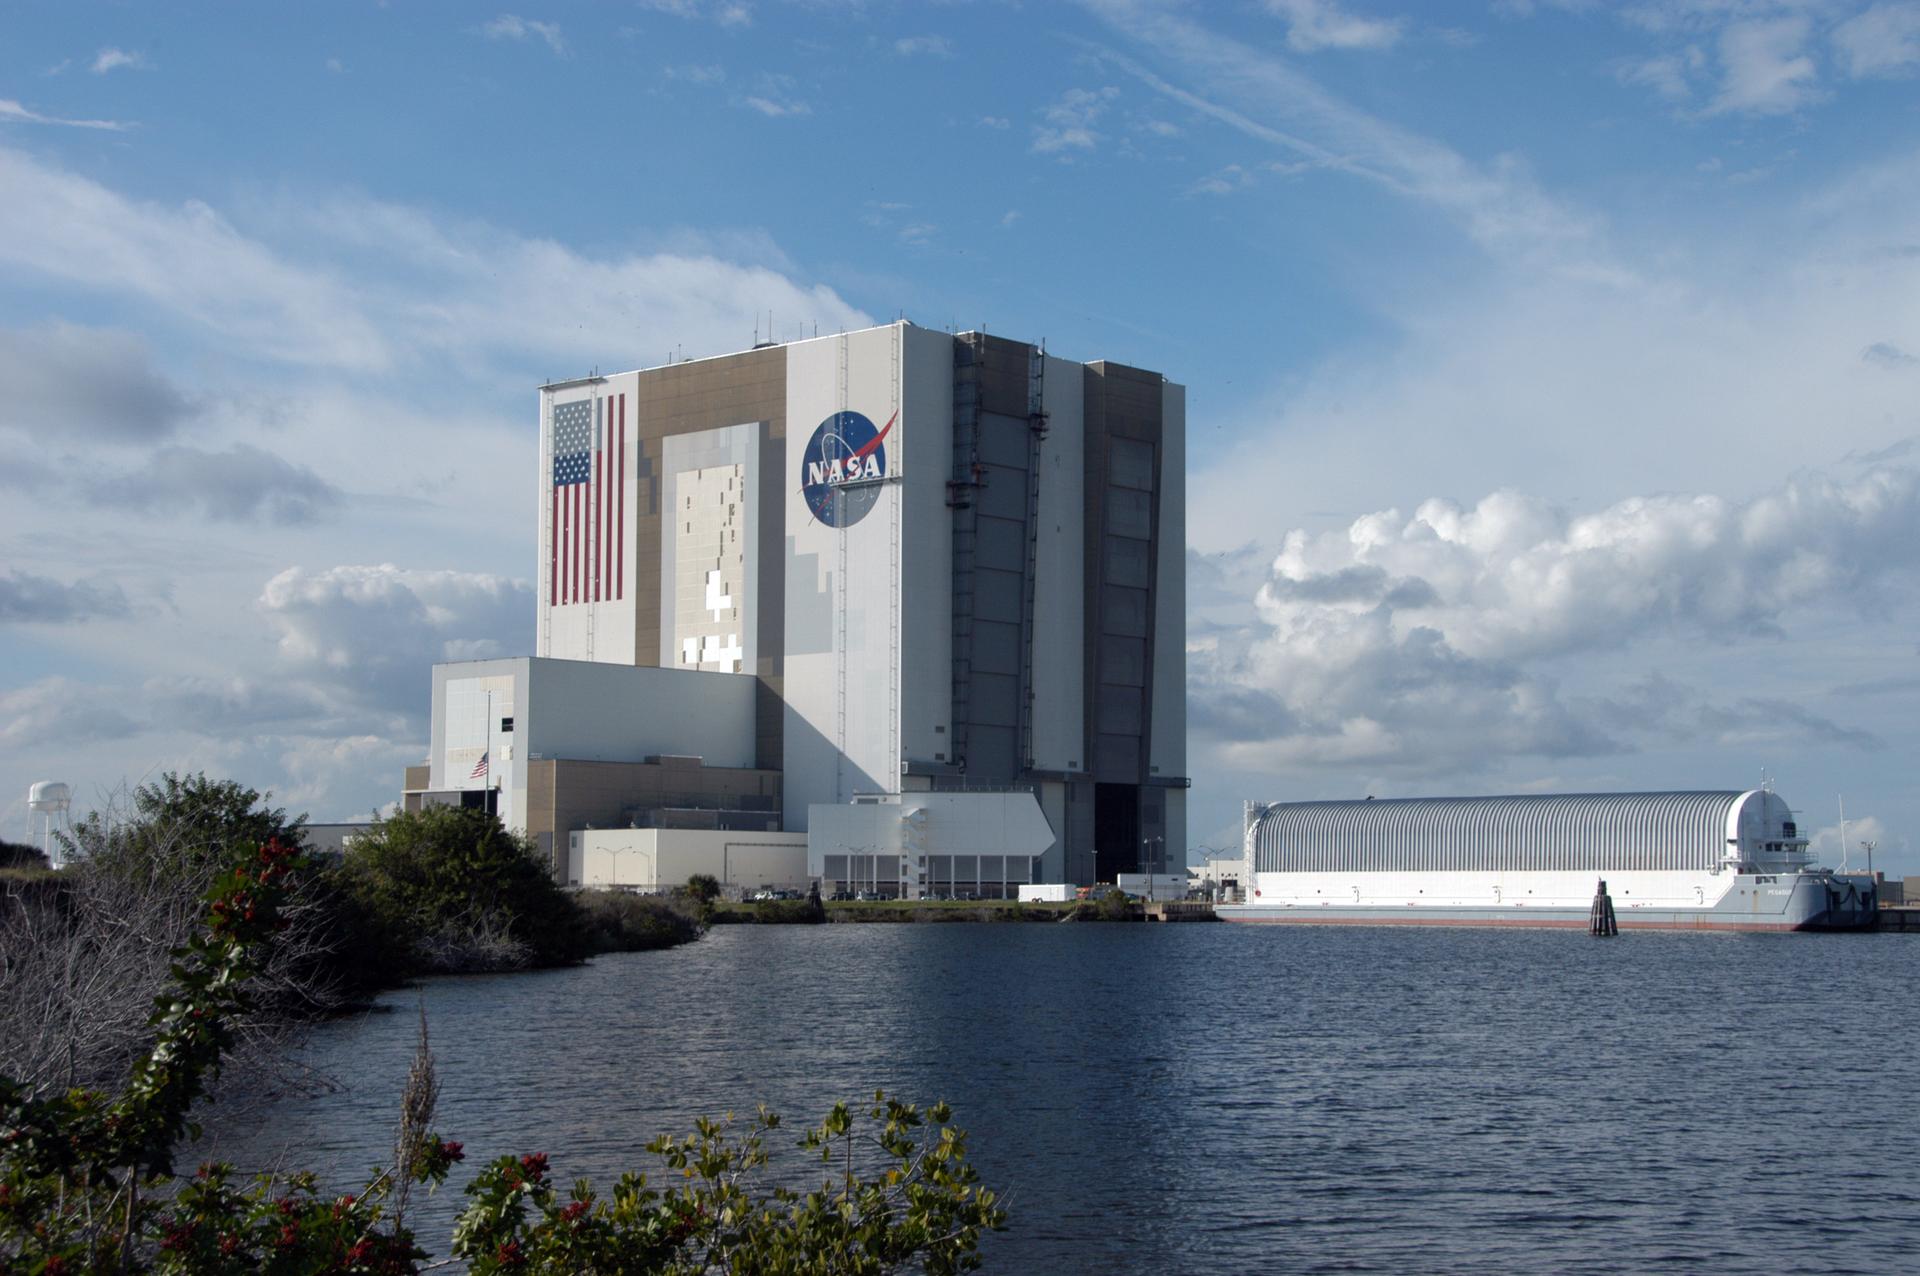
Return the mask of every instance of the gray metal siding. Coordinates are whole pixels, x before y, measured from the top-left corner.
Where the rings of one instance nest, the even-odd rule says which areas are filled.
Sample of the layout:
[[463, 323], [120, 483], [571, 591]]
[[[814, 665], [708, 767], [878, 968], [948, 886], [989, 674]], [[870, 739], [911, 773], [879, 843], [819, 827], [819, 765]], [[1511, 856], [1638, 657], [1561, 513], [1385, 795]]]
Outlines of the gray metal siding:
[[1257, 817], [1251, 831], [1255, 872], [1553, 871], [1696, 870], [1711, 868], [1724, 853], [1728, 817], [1741, 795], [1737, 790], [1684, 792], [1421, 799], [1276, 804]]

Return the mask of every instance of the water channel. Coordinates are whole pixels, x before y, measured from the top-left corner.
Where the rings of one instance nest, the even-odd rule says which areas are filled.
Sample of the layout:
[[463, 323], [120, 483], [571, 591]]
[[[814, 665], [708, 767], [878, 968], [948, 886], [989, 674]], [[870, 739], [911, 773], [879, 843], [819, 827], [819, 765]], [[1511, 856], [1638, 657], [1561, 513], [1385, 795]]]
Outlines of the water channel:
[[[1011, 1228], [986, 1242], [988, 1272], [1890, 1271], [1920, 1252], [1920, 1184], [1914, 1177], [1920, 1037], [1913, 1008], [1920, 944], [1913, 936], [1632, 934], [1599, 942], [1576, 932], [1207, 926], [954, 924], [720, 928], [692, 946], [537, 974], [435, 980], [383, 999], [394, 1010], [324, 1025], [307, 1046], [312, 1064], [343, 1083], [335, 1094], [282, 1100], [244, 1129], [215, 1130], [217, 1150], [246, 1164], [327, 1163], [347, 1176], [385, 1158], [415, 1032], [413, 1006], [425, 1001], [444, 1085], [437, 1127], [477, 1155], [545, 1150], [562, 1181], [651, 1166], [640, 1145], [701, 1115], [770, 1105], [796, 1124], [876, 1088], [954, 1104], [984, 1178], [1010, 1196]], [[422, 1241], [442, 1253], [459, 1182], [421, 1227]]]

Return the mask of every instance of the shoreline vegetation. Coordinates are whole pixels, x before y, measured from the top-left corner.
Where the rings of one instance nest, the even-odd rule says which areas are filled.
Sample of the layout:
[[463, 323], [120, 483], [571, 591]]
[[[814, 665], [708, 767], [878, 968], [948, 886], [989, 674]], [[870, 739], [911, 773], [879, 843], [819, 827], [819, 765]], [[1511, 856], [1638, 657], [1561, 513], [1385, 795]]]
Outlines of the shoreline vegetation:
[[[790, 1145], [811, 1171], [773, 1157], [781, 1120], [764, 1109], [750, 1121], [700, 1120], [690, 1135], [652, 1141], [653, 1174], [628, 1173], [603, 1192], [583, 1178], [563, 1193], [546, 1152], [496, 1156], [473, 1176], [442, 1260], [417, 1244], [406, 1215], [415, 1188], [435, 1191], [467, 1152], [432, 1128], [440, 1089], [423, 1014], [390, 1162], [344, 1193], [301, 1170], [245, 1175], [220, 1162], [176, 1170], [200, 1131], [192, 1118], [229, 1063], [264, 992], [285, 996], [290, 952], [298, 963], [328, 952], [308, 946], [333, 870], [275, 836], [250, 847], [234, 838], [211, 850], [205, 827], [182, 839], [155, 842], [156, 821], [76, 829], [81, 871], [41, 909], [43, 923], [83, 931], [98, 894], [112, 886], [165, 879], [149, 896], [176, 905], [182, 858], [204, 868], [208, 881], [147, 1000], [137, 1048], [111, 1083], [62, 1086], [0, 1067], [0, 1271], [40, 1274], [417, 1273], [459, 1262], [477, 1276], [521, 1272], [576, 1276], [753, 1271], [769, 1276], [916, 1271], [937, 1275], [977, 1269], [981, 1232], [1003, 1228], [1006, 1214], [967, 1159], [966, 1139], [943, 1102], [923, 1109], [875, 1092], [870, 1104], [838, 1104]], [[196, 785], [173, 777], [135, 794], [142, 813]], [[405, 853], [405, 824], [375, 863], [386, 874], [422, 864]], [[487, 880], [484, 838], [457, 867]], [[259, 795], [233, 788], [249, 817], [285, 819], [280, 812], [252, 811]], [[508, 919], [497, 933], [539, 951]], [[383, 890], [425, 889], [433, 882], [384, 880]], [[623, 908], [605, 924], [623, 935], [632, 921]], [[352, 885], [333, 884], [343, 897], [373, 907]], [[555, 897], [533, 892], [535, 913]]]
[[[1144, 910], [1116, 891], [1098, 899], [1049, 904], [1005, 901], [729, 901], [714, 878], [701, 875], [667, 895], [559, 887], [530, 842], [484, 811], [442, 807], [381, 820], [339, 856], [309, 856], [266, 967], [256, 974], [247, 1012], [238, 1018], [227, 1089], [266, 1079], [273, 1090], [306, 1084], [288, 1073], [287, 1046], [307, 1024], [370, 1007], [378, 994], [439, 974], [506, 973], [576, 964], [602, 954], [664, 949], [695, 941], [715, 925], [1013, 923], [1140, 920]], [[271, 843], [302, 850], [305, 819], [271, 805], [267, 796], [234, 782], [168, 772], [80, 820], [61, 840], [64, 866], [56, 872], [31, 846], [0, 846], [0, 1071], [40, 1093], [105, 1085], [124, 1074], [147, 1045], [149, 1007], [198, 925], [202, 901], [236, 853]]]
[[[509, 833], [486, 812], [441, 808], [381, 821], [344, 856], [308, 856], [265, 967], [254, 974], [247, 1012], [237, 1018], [228, 1086], [265, 1077], [284, 1089], [286, 1043], [307, 1024], [367, 1006], [377, 994], [434, 974], [504, 972], [573, 964], [603, 953], [666, 948], [697, 939], [705, 930], [696, 900], [645, 898], [607, 891], [567, 892], [557, 886], [527, 840]], [[204, 899], [237, 853], [271, 843], [302, 850], [304, 818], [271, 806], [264, 795], [233, 782], [169, 773], [83, 818], [62, 839], [63, 868], [51, 871], [34, 848], [7, 845], [0, 880], [0, 1072], [40, 1093], [103, 1086], [124, 1075], [151, 1041], [148, 1020], [153, 998], [174, 974], [175, 956], [200, 925]]]

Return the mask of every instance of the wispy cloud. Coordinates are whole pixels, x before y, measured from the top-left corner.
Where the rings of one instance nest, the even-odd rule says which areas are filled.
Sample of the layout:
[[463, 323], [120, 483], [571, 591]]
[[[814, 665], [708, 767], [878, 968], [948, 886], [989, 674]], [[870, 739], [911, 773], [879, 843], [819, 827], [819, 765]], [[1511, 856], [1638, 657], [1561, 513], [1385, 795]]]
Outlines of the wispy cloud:
[[1920, 3], [1879, 3], [1839, 25], [1832, 33], [1832, 41], [1849, 75], [1855, 78], [1909, 76], [1920, 68]]
[[480, 33], [490, 39], [520, 41], [537, 38], [545, 42], [554, 54], [561, 57], [569, 56], [569, 47], [558, 24], [524, 18], [513, 14], [502, 14], [479, 27]]
[[1696, 45], [1690, 45], [1684, 50], [1641, 59], [1629, 59], [1614, 65], [1615, 76], [1621, 83], [1647, 87], [1666, 100], [1676, 103], [1686, 101], [1692, 94], [1691, 78], [1700, 75], [1706, 67], [1706, 54]]
[[131, 294], [235, 338], [245, 347], [293, 362], [374, 368], [386, 365], [392, 352], [347, 288], [324, 273], [293, 265], [239, 233], [212, 208], [196, 201], [172, 208], [134, 202], [91, 180], [57, 169], [19, 152], [0, 150], [0, 183], [13, 197], [0, 202], [0, 266], [99, 292]]
[[895, 41], [893, 47], [895, 54], [902, 57], [927, 56], [942, 58], [949, 58], [953, 56], [953, 49], [950, 41], [945, 36], [931, 35], [922, 35], [901, 38]]
[[1404, 32], [1404, 19], [1377, 19], [1354, 16], [1335, 0], [1267, 0], [1267, 7], [1288, 22], [1288, 45], [1299, 52], [1313, 52], [1325, 49], [1352, 50], [1385, 50], [1397, 44]]
[[117, 619], [130, 614], [131, 608], [125, 593], [118, 585], [83, 582], [68, 583], [15, 570], [0, 579], [0, 623], [70, 624], [97, 619]]
[[112, 131], [126, 131], [130, 126], [123, 122], [106, 120], [71, 119], [49, 116], [30, 110], [17, 101], [8, 99], [0, 99], [0, 123], [37, 124]]
[[727, 73], [724, 67], [716, 64], [698, 64], [663, 68], [663, 73], [668, 79], [708, 87], [723, 84], [727, 79]]
[[726, 28], [740, 28], [752, 25], [753, 15], [751, 6], [738, 0], [639, 0], [639, 8], [688, 20], [706, 19]]
[[1122, 0], [1088, 0], [1089, 5], [1139, 46], [1180, 67], [1186, 84], [1176, 83], [1115, 50], [1095, 53], [1171, 100], [1315, 166], [1359, 176], [1400, 196], [1439, 208], [1488, 251], [1581, 278], [1623, 278], [1622, 268], [1605, 253], [1600, 219], [1540, 189], [1517, 157], [1501, 156], [1493, 165], [1477, 165], [1440, 141], [1383, 120], [1334, 95], [1288, 61], [1208, 29], [1172, 11]]
[[782, 118], [811, 115], [812, 111], [810, 105], [803, 101], [780, 101], [764, 96], [750, 95], [741, 100], [744, 106], [771, 118]]
[[1252, 176], [1243, 165], [1231, 164], [1214, 171], [1197, 181], [1190, 190], [1196, 194], [1228, 195], [1247, 188], [1252, 184]]
[[1097, 147], [1102, 137], [1095, 127], [1120, 92], [1111, 85], [1095, 90], [1071, 88], [1043, 110], [1041, 123], [1034, 126], [1031, 150], [1036, 153], [1057, 155], [1075, 152], [1090, 152]]
[[1708, 108], [1708, 114], [1738, 112], [1764, 115], [1790, 113], [1824, 97], [1817, 84], [1817, 68], [1805, 49], [1812, 25], [1806, 17], [1790, 16], [1771, 20], [1732, 24], [1720, 34], [1719, 57], [1723, 72], [1722, 88]]
[[340, 491], [309, 468], [249, 444], [237, 443], [219, 451], [184, 445], [161, 446], [139, 468], [92, 483], [87, 495], [96, 503], [114, 508], [173, 513], [185, 511], [215, 522], [265, 523], [283, 526], [310, 524], [332, 515], [343, 502]]
[[818, 319], [823, 327], [861, 327], [868, 318], [828, 288], [795, 283], [772, 245], [740, 238], [684, 236], [669, 249], [588, 257], [547, 239], [522, 237], [479, 225], [444, 223], [418, 209], [351, 196], [306, 196], [252, 210], [258, 227], [301, 248], [289, 253], [199, 201], [169, 207], [131, 200], [112, 189], [15, 151], [0, 150], [0, 253], [0, 271], [145, 303], [159, 320], [219, 333], [230, 355], [359, 373], [386, 371], [452, 355], [472, 362], [507, 352], [521, 370], [529, 353], [561, 360], [556, 369], [603, 356], [598, 333], [623, 333], [606, 358], [634, 349], [730, 349], [756, 312], [775, 305], [781, 313]]
[[113, 46], [100, 49], [89, 67], [93, 74], [101, 75], [120, 69], [148, 69], [151, 65], [144, 53], [137, 51], [128, 51]]
[[12, 429], [41, 445], [70, 442], [153, 442], [173, 433], [195, 409], [195, 402], [154, 365], [151, 349], [143, 339], [126, 332], [59, 323], [28, 329], [0, 329], [0, 384], [8, 388], [0, 404], [0, 428]]

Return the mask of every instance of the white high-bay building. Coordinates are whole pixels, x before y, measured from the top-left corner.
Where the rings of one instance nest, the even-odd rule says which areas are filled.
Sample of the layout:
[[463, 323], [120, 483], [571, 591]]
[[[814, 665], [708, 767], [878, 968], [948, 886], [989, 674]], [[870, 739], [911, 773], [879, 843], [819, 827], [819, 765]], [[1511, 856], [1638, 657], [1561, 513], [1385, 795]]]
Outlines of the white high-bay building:
[[1090, 882], [1185, 863], [1184, 389], [1156, 373], [1104, 362], [1080, 364], [1004, 338], [926, 330], [905, 323], [542, 387], [540, 396], [538, 658], [735, 675], [756, 680], [752, 767], [778, 773], [783, 829], [807, 831], [810, 808], [911, 791], [1032, 791], [1055, 842], [1021, 879]]

